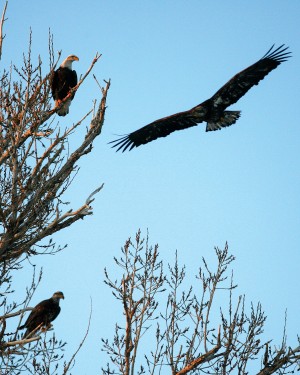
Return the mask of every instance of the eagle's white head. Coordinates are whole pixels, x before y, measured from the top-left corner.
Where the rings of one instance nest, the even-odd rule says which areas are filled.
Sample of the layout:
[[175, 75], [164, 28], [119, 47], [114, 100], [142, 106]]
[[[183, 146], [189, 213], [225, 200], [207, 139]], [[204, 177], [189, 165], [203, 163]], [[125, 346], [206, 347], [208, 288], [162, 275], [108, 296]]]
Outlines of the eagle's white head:
[[75, 55], [70, 55], [62, 62], [61, 67], [63, 68], [67, 68], [72, 69], [72, 63], [75, 61], [79, 61], [79, 58]]

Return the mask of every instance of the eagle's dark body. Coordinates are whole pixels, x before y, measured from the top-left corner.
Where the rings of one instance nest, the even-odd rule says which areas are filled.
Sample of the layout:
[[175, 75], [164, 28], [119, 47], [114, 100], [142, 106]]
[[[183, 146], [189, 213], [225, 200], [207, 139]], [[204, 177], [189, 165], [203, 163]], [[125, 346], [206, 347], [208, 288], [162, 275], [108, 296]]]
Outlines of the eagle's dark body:
[[[54, 73], [52, 83], [52, 95], [54, 100], [63, 100], [68, 94], [71, 88], [75, 87], [77, 84], [77, 75], [76, 71], [65, 67], [59, 67]], [[71, 99], [73, 99], [75, 94], [71, 95]]]
[[20, 326], [19, 329], [23, 329], [26, 328], [26, 333], [25, 331], [24, 337], [28, 336], [31, 332], [41, 325], [40, 328], [49, 326], [52, 321], [56, 319], [59, 314], [61, 310], [59, 305], [59, 301], [62, 297], [64, 300], [64, 296], [62, 292], [57, 292], [49, 299], [44, 300], [37, 304], [31, 312], [24, 325]]
[[131, 149], [147, 143], [161, 137], [165, 137], [174, 131], [181, 130], [194, 126], [202, 122], [207, 122], [206, 131], [211, 131], [218, 130], [231, 125], [235, 123], [240, 116], [240, 111], [224, 111], [227, 107], [237, 102], [252, 87], [258, 84], [261, 80], [281, 63], [287, 60], [290, 56], [290, 52], [284, 52], [289, 48], [282, 45], [274, 50], [274, 44], [265, 55], [255, 63], [237, 74], [231, 79], [209, 99], [187, 111], [181, 112], [155, 121], [145, 126], [138, 130], [111, 142], [113, 147], [117, 147], [117, 151]]
[[[51, 84], [51, 89], [53, 98], [55, 101], [55, 105], [59, 106], [62, 100], [68, 95], [69, 91], [77, 85], [77, 74], [75, 70], [72, 70], [72, 62], [80, 60], [74, 55], [70, 55], [65, 59], [61, 65], [53, 74]], [[57, 112], [59, 116], [64, 116], [69, 113], [69, 107], [75, 95], [75, 91], [71, 96], [63, 105]]]

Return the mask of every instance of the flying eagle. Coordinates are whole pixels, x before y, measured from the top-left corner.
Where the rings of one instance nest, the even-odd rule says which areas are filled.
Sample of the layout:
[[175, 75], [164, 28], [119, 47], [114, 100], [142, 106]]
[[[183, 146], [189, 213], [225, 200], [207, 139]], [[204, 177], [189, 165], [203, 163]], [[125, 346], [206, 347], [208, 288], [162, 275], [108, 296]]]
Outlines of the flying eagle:
[[239, 73], [232, 78], [209, 99], [187, 111], [177, 113], [157, 120], [129, 134], [112, 141], [113, 147], [117, 147], [117, 151], [122, 150], [123, 152], [128, 149], [130, 150], [143, 144], [148, 143], [158, 138], [167, 136], [174, 131], [181, 130], [194, 126], [202, 122], [207, 122], [206, 131], [215, 131], [234, 124], [240, 116], [241, 111], [224, 111], [227, 107], [237, 102], [252, 86], [256, 85], [268, 74], [279, 65], [290, 57], [291, 52], [285, 52], [288, 48], [284, 44], [275, 49], [273, 45], [263, 57], [255, 63]]
[[20, 326], [19, 329], [23, 329], [26, 328], [26, 333], [25, 331], [24, 337], [26, 337], [39, 326], [48, 328], [50, 324], [59, 314], [61, 309], [59, 305], [60, 299], [64, 299], [64, 296], [62, 292], [58, 291], [59, 292], [55, 292], [51, 298], [42, 301], [34, 307], [26, 321], [24, 325]]
[[[70, 55], [65, 59], [57, 70], [53, 73], [51, 85], [52, 95], [55, 102], [55, 106], [60, 106], [61, 102], [68, 94], [71, 88], [75, 87], [77, 84], [77, 74], [75, 70], [72, 70], [72, 63], [75, 61], [79, 61], [78, 57], [74, 55]], [[64, 116], [68, 114], [70, 105], [76, 93], [73, 94], [63, 105], [57, 112], [59, 116]]]

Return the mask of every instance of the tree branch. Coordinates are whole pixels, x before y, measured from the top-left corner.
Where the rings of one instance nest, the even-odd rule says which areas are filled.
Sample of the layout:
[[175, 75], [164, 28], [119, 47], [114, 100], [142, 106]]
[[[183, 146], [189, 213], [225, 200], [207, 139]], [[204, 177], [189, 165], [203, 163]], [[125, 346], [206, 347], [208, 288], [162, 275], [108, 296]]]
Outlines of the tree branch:
[[68, 363], [65, 364], [64, 368], [63, 375], [67, 374], [68, 371], [76, 356], [82, 347], [88, 335], [90, 327], [92, 314], [92, 301], [91, 299], [91, 304], [90, 313], [89, 317], [88, 324], [85, 334], [79, 345], [77, 349], [72, 356]]
[[8, 1], [6, 1], [0, 22], [0, 61], [2, 57], [2, 49], [3, 41], [5, 37], [5, 35], [3, 35], [3, 27], [5, 20], [6, 22], [5, 15], [7, 9]]
[[287, 365], [287, 367], [288, 367], [300, 361], [300, 346], [299, 346], [294, 349], [289, 348], [288, 352], [286, 354], [284, 349], [282, 348], [279, 350], [277, 355], [271, 361], [266, 364], [264, 364], [264, 368], [260, 370], [257, 374], [258, 375], [270, 375], [276, 372], [277, 370], [282, 369]]
[[183, 375], [188, 373], [192, 371], [198, 367], [199, 365], [209, 361], [213, 359], [215, 355], [219, 350], [221, 348], [221, 344], [220, 327], [219, 328], [217, 342], [216, 346], [214, 347], [203, 355], [197, 358], [183, 368], [183, 369], [176, 373], [176, 375]]

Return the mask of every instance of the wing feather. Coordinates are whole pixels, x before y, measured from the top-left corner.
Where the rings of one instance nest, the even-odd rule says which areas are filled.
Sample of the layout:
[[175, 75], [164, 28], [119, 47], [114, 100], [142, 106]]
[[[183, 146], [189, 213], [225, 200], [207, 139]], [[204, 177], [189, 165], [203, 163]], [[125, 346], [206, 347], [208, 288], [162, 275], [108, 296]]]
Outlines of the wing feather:
[[44, 300], [34, 307], [34, 308], [31, 312], [26, 321], [23, 325], [18, 328], [20, 329], [27, 328], [28, 331], [31, 331], [40, 324], [43, 323], [45, 315], [47, 311], [48, 304], [49, 300]]
[[20, 326], [19, 329], [22, 329], [26, 327], [30, 331], [36, 328], [39, 324], [43, 323], [46, 324], [50, 322], [47, 320], [53, 321], [58, 315], [61, 309], [60, 309], [59, 305], [53, 303], [52, 299], [48, 299], [42, 301], [37, 305], [34, 307], [23, 326]]
[[51, 86], [52, 96], [54, 100], [56, 100], [58, 99], [57, 95], [59, 79], [58, 75], [58, 71], [57, 70], [52, 73], [51, 82]]

